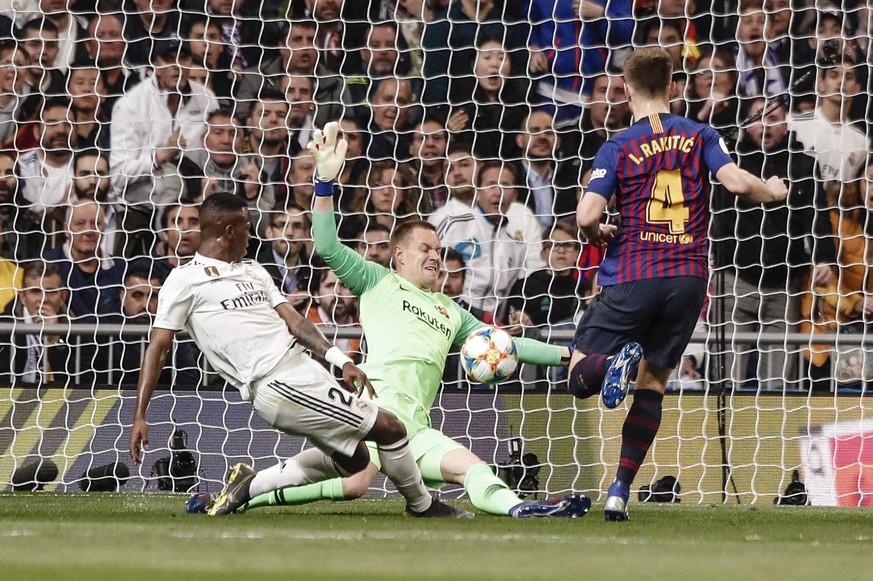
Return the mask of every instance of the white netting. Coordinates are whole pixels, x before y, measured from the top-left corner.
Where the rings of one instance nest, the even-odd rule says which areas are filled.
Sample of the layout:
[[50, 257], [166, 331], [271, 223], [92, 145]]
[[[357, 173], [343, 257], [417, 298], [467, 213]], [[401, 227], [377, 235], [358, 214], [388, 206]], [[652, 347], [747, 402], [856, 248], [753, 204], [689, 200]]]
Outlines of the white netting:
[[[778, 174], [792, 183], [788, 205], [745, 205], [715, 186], [711, 230], [714, 270], [707, 310], [666, 402], [662, 432], [636, 484], [677, 475], [689, 501], [720, 499], [723, 489], [747, 501], [776, 495], [801, 466], [818, 502], [857, 504], [865, 491], [847, 484], [873, 460], [848, 450], [867, 437], [866, 386], [873, 374], [866, 343], [870, 285], [868, 132], [870, 7], [864, 3], [791, 0], [696, 2], [609, 0], [455, 0], [299, 0], [252, 2], [212, 0], [2, 0], [0, 6], [0, 307], [5, 306], [0, 372], [10, 386], [0, 397], [0, 483], [11, 483], [15, 471], [45, 458], [59, 467], [61, 487], [74, 486], [86, 470], [125, 458], [146, 326], [162, 281], [199, 243], [197, 203], [218, 190], [246, 198], [255, 230], [250, 255], [263, 263], [297, 309], [316, 322], [340, 326], [339, 347], [360, 357], [356, 304], [312, 252], [309, 215], [314, 164], [305, 147], [314, 128], [340, 119], [350, 157], [338, 180], [339, 234], [371, 260], [388, 261], [388, 237], [398, 224], [417, 216], [432, 221], [448, 249], [446, 291], [484, 318], [548, 341], [568, 343], [585, 302], [594, 294], [601, 252], [580, 243], [572, 216], [599, 146], [631, 121], [620, 78], [623, 59], [636, 47], [659, 43], [675, 57], [673, 112], [713, 124], [732, 145], [740, 166], [763, 178]], [[539, 489], [603, 491], [616, 466], [623, 414], [571, 399], [562, 372], [523, 367], [519, 381], [491, 391], [468, 385], [451, 357], [433, 421], [491, 463], [507, 462], [506, 442], [518, 434], [540, 462]], [[166, 449], [175, 425], [185, 430], [205, 483], [215, 486], [235, 460], [254, 460], [260, 467], [299, 451], [302, 442], [276, 435], [210, 371], [192, 342], [177, 343], [164, 375], [150, 413], [153, 447]], [[153, 459], [166, 455], [155, 449], [141, 475], [148, 478]], [[763, 123], [744, 120], [764, 107]]]

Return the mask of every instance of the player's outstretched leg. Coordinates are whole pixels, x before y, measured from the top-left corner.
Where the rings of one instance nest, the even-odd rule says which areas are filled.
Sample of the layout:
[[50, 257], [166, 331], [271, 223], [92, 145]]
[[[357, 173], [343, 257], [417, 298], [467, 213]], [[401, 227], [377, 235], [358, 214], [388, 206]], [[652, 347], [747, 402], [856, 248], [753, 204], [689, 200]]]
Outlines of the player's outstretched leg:
[[256, 474], [255, 470], [251, 467], [243, 463], [239, 463], [234, 466], [228, 478], [228, 480], [224, 488], [215, 500], [212, 506], [208, 510], [208, 515], [213, 516], [230, 514], [250, 499], [250, 485]]
[[420, 469], [410, 448], [405, 427], [394, 415], [379, 409], [379, 414], [373, 428], [366, 438], [377, 443], [381, 469], [407, 501], [406, 514], [413, 517], [430, 518], [473, 518], [473, 513], [448, 505], [436, 498], [429, 495], [425, 487]]
[[574, 493], [562, 497], [558, 497], [542, 501], [526, 501], [510, 509], [510, 516], [517, 518], [545, 517], [564, 518], [577, 518], [585, 516], [589, 512], [591, 505], [591, 500], [582, 493]]
[[643, 354], [641, 346], [635, 342], [628, 342], [619, 353], [612, 358], [602, 384], [601, 394], [605, 407], [614, 408], [621, 404], [627, 396], [631, 379], [635, 377], [641, 359]]
[[616, 480], [610, 487], [607, 494], [607, 498], [604, 509], [605, 521], [625, 521], [629, 519], [627, 508], [630, 491], [629, 486], [622, 481]]

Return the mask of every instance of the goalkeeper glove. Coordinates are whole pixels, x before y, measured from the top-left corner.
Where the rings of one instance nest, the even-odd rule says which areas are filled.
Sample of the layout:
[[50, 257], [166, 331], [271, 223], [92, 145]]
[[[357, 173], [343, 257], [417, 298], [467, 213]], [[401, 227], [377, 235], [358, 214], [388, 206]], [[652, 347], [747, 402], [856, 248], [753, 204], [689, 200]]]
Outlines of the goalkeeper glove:
[[[344, 163], [348, 144], [345, 139], [337, 139], [339, 125], [335, 122], [330, 122], [325, 127], [323, 132], [317, 128], [313, 133], [313, 140], [308, 144], [308, 148], [316, 163], [316, 181], [324, 183], [333, 182], [339, 173]], [[316, 193], [320, 195], [330, 195], [330, 192], [324, 193], [319, 193], [320, 188], [316, 187]]]

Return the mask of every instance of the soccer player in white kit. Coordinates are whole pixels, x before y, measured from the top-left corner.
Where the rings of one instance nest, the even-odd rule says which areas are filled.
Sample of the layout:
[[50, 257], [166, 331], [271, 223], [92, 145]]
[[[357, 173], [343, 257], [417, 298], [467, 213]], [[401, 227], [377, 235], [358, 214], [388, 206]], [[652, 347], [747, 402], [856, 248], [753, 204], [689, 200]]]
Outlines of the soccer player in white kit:
[[[221, 192], [208, 197], [200, 207], [201, 246], [190, 263], [173, 270], [163, 286], [154, 323], [138, 383], [138, 398], [130, 441], [130, 455], [138, 465], [142, 460], [142, 448], [148, 448], [147, 409], [175, 333], [187, 330], [214, 369], [242, 395], [269, 424], [286, 433], [306, 436], [315, 447], [258, 473], [244, 463], [235, 465], [224, 489], [207, 510], [210, 515], [230, 514], [253, 496], [290, 486], [298, 486], [359, 472], [369, 464], [369, 454], [362, 440], [372, 440], [378, 445], [384, 471], [407, 500], [407, 514], [414, 516], [458, 518], [473, 515], [431, 498], [424, 485], [421, 474], [409, 447], [405, 427], [395, 416], [357, 397], [365, 387], [372, 395], [373, 388], [365, 374], [337, 348], [331, 345], [314, 325], [294, 310], [275, 286], [270, 276], [260, 264], [244, 258], [249, 243], [251, 224], [245, 199]], [[343, 370], [344, 390], [331, 374], [304, 352], [305, 348]]]

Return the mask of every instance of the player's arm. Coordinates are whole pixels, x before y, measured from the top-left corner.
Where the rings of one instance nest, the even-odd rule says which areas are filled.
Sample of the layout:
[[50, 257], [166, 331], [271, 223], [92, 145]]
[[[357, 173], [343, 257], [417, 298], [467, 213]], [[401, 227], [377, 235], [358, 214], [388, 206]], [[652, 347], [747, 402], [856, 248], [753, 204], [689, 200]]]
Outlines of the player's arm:
[[784, 182], [781, 178], [774, 176], [770, 177], [766, 182], [739, 167], [734, 162], [723, 165], [716, 173], [716, 178], [732, 193], [752, 203], [766, 203], [782, 201], [787, 197], [788, 191]]
[[137, 385], [137, 401], [129, 445], [131, 457], [136, 464], [140, 464], [142, 460], [142, 449], [148, 449], [148, 424], [146, 418], [146, 413], [154, 390], [161, 372], [164, 367], [166, 357], [176, 332], [172, 330], [157, 327], [152, 329], [148, 346], [146, 350]]
[[312, 232], [316, 251], [352, 293], [359, 296], [377, 284], [389, 271], [385, 268], [371, 261], [367, 261], [356, 252], [341, 243], [337, 237], [333, 198], [334, 180], [344, 164], [347, 143], [345, 139], [336, 140], [339, 128], [336, 122], [326, 124], [324, 131], [315, 130], [308, 148], [316, 162], [316, 181], [314, 190], [315, 196], [313, 207]]
[[588, 243], [604, 248], [615, 235], [618, 228], [612, 224], [602, 224], [601, 220], [608, 204], [616, 189], [617, 183], [617, 162], [621, 148], [611, 141], [607, 141], [600, 149], [594, 158], [592, 173], [585, 191], [579, 201], [576, 213], [577, 225]]
[[582, 234], [589, 243], [601, 246], [605, 246], [615, 234], [616, 230], [615, 224], [602, 224], [601, 220], [608, 203], [608, 199], [594, 192], [585, 192], [578, 205], [576, 215], [577, 223]]
[[727, 190], [751, 203], [764, 203], [777, 202], [786, 199], [788, 192], [787, 188], [783, 180], [774, 176], [765, 181], [740, 168], [731, 158], [724, 140], [716, 130], [708, 126], [704, 126], [701, 133], [703, 161], [708, 169]]
[[301, 315], [286, 302], [277, 305], [275, 309], [286, 325], [289, 330], [297, 339], [301, 345], [316, 355], [342, 370], [343, 380], [349, 390], [359, 395], [365, 387], [371, 397], [376, 397], [375, 391], [367, 376], [353, 362], [349, 357], [338, 348], [330, 343], [313, 323]]
[[[516, 338], [515, 342], [519, 352], [519, 360], [524, 363], [549, 366], [568, 366], [571, 355], [569, 347], [549, 344], [538, 340], [527, 338]], [[455, 308], [461, 315], [461, 326], [455, 338], [455, 345], [461, 345], [471, 333], [488, 325], [477, 319], [468, 311], [455, 304]]]

